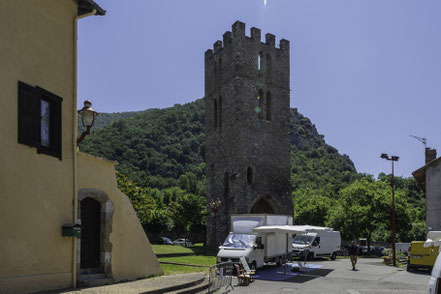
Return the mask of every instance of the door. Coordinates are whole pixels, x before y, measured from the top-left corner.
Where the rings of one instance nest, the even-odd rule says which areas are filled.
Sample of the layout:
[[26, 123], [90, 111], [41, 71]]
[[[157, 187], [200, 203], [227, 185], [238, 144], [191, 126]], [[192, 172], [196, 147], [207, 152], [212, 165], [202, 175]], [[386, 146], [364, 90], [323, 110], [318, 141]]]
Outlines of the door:
[[320, 241], [320, 237], [317, 237], [313, 240], [312, 245], [312, 249], [314, 252], [316, 256], [322, 255], [323, 251], [321, 248]]
[[82, 223], [81, 242], [80, 269], [89, 269], [94, 268], [98, 269], [100, 264], [100, 224], [101, 204], [97, 201], [91, 198], [86, 198], [80, 202], [81, 212], [81, 225]]

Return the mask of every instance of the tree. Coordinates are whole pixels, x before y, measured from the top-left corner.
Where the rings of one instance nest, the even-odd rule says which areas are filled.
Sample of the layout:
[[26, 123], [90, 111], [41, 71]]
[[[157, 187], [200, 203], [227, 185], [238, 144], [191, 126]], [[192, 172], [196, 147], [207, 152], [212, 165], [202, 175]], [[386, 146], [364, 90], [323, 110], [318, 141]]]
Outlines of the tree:
[[169, 210], [170, 217], [174, 220], [176, 226], [184, 231], [187, 238], [191, 232], [195, 232], [205, 228], [206, 204], [206, 198], [196, 195], [187, 193], [179, 196], [176, 200], [170, 203]]
[[[330, 211], [329, 219], [327, 223], [330, 226], [341, 231], [344, 238], [348, 240], [355, 239], [359, 237], [367, 237], [368, 248], [374, 232], [382, 228], [390, 231], [391, 225], [391, 189], [386, 183], [379, 181], [375, 181], [364, 178], [357, 180], [353, 183], [340, 191], [339, 196], [338, 205]], [[407, 204], [401, 192], [397, 192], [395, 196], [396, 226], [398, 232], [410, 230], [410, 220], [407, 209]]]
[[315, 192], [311, 190], [308, 190], [303, 193], [295, 193], [294, 202], [294, 224], [304, 224], [320, 226], [324, 226], [327, 219], [329, 209], [332, 207], [335, 201], [327, 197], [321, 195], [315, 194], [309, 194]]

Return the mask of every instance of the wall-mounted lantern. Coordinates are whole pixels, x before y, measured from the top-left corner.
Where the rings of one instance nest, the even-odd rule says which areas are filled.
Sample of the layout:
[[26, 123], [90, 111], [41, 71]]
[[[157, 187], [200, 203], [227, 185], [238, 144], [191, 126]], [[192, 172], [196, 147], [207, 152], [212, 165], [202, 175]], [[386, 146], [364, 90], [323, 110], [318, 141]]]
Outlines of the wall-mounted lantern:
[[78, 110], [78, 113], [81, 117], [82, 124], [86, 129], [77, 140], [77, 144], [79, 144], [85, 137], [85, 136], [90, 134], [90, 130], [94, 124], [95, 118], [98, 114], [97, 112], [93, 110], [92, 105], [92, 103], [88, 100], [84, 100], [84, 105], [82, 109]]

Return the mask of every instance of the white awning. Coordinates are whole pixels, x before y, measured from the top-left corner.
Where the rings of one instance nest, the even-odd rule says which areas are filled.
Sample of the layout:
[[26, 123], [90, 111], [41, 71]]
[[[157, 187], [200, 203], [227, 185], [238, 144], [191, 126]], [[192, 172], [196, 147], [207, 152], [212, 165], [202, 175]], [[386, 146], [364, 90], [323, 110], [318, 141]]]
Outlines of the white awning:
[[424, 244], [424, 247], [439, 246], [441, 245], [441, 231], [429, 231], [427, 235], [427, 239]]
[[333, 229], [328, 227], [322, 227], [306, 225], [277, 225], [273, 226], [260, 226], [253, 229], [253, 232], [277, 232], [295, 234], [303, 234], [309, 232], [330, 231], [334, 230]]

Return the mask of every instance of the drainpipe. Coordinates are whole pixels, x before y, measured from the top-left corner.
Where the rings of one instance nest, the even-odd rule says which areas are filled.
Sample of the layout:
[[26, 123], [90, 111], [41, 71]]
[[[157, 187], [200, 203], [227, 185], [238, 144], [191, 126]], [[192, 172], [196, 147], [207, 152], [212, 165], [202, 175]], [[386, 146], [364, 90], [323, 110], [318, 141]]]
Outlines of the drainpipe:
[[[74, 193], [73, 202], [73, 223], [77, 223], [78, 213], [78, 203], [77, 199], [78, 193], [78, 178], [77, 155], [78, 150], [77, 143], [77, 123], [77, 97], [78, 77], [77, 54], [78, 24], [79, 19], [94, 15], [96, 14], [96, 9], [94, 9], [89, 13], [85, 14], [76, 16], [74, 22], [74, 46], [73, 50], [74, 54], [74, 62], [73, 66], [74, 70], [73, 75], [74, 75], [73, 96], [73, 108], [74, 112], [73, 117], [73, 127], [72, 146], [74, 146], [73, 151], [73, 189]], [[77, 256], [77, 242], [76, 237], [73, 237], [72, 248], [72, 287], [76, 289], [77, 283], [77, 268], [76, 264]]]

